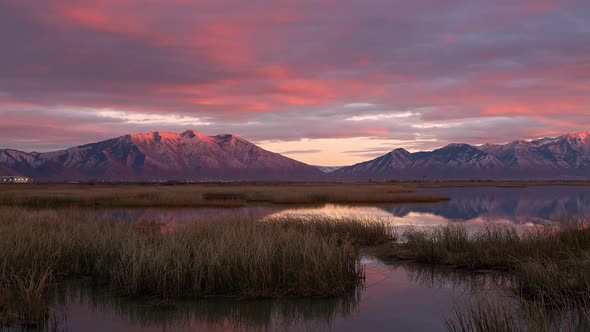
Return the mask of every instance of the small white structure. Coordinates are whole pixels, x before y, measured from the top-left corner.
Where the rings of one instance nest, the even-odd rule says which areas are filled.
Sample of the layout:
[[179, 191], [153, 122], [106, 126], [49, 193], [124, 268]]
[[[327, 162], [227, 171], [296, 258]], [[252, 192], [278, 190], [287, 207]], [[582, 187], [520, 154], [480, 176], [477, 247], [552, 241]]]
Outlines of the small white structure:
[[30, 183], [31, 181], [31, 179], [27, 177], [21, 176], [0, 176], [0, 184], [23, 183]]

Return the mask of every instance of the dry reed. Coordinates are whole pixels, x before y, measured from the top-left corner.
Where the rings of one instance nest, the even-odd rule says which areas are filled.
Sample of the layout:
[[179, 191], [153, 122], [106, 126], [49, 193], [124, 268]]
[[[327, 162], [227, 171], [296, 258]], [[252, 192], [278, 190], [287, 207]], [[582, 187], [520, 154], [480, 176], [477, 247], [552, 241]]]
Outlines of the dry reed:
[[[93, 220], [91, 214], [73, 210], [51, 210], [33, 211], [13, 207], [0, 209], [0, 319], [0, 323], [37, 321], [41, 319], [48, 290], [54, 282], [82, 276], [89, 277], [96, 283], [108, 285], [117, 294], [134, 296], [185, 297], [235, 296], [244, 298], [309, 297], [324, 297], [349, 293], [361, 285], [364, 279], [364, 271], [360, 263], [358, 245], [388, 239], [386, 226], [379, 223], [356, 223], [352, 221], [314, 220], [300, 221], [283, 218], [272, 222], [252, 220], [214, 220], [177, 226], [172, 228], [149, 222], [126, 224]], [[39, 312], [32, 312], [30, 308], [37, 308]]]

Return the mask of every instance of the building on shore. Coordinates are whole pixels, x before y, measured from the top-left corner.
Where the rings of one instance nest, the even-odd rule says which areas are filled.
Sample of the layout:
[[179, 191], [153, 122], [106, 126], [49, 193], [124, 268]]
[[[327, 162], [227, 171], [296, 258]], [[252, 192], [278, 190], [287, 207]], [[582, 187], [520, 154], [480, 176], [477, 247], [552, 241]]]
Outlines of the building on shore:
[[24, 176], [0, 176], [0, 184], [10, 184], [15, 183], [17, 184], [28, 183], [32, 182], [32, 179]]

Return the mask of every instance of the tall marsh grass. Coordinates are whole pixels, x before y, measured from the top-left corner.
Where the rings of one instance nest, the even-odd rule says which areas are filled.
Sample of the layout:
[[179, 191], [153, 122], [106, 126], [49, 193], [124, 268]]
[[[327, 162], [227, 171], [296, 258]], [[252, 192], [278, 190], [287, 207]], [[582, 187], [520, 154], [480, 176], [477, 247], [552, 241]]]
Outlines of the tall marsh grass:
[[[465, 226], [446, 226], [428, 230], [411, 229], [401, 234], [393, 243], [376, 251], [380, 256], [403, 261], [407, 260], [439, 266], [444, 266], [472, 271], [498, 271], [506, 277], [508, 288], [514, 296], [525, 301], [527, 309], [533, 306], [549, 307], [585, 313], [590, 312], [590, 246], [590, 229], [583, 223], [572, 222], [561, 227], [550, 227], [536, 228], [523, 233], [517, 232], [515, 228], [503, 226], [491, 226], [476, 232], [469, 232]], [[506, 316], [510, 313], [493, 306], [484, 308], [476, 306], [464, 312], [452, 322], [451, 331], [521, 331], [520, 326], [505, 325], [518, 321]], [[532, 321], [540, 323], [536, 317]]]
[[[554, 270], [547, 272], [556, 276], [562, 277], [561, 282], [564, 286], [558, 286], [559, 280], [551, 278], [552, 284], [539, 287], [537, 292], [525, 294], [519, 291], [518, 285], [525, 280], [513, 273], [472, 273], [468, 271], [446, 268], [438, 268], [433, 265], [404, 263], [404, 267], [408, 268], [411, 280], [421, 285], [431, 288], [453, 288], [458, 287], [469, 292], [458, 292], [452, 312], [444, 321], [447, 330], [453, 332], [485, 332], [564, 331], [590, 331], [590, 299], [587, 294], [573, 294], [569, 285], [571, 275], [566, 271], [557, 275]], [[539, 273], [538, 282], [546, 282], [542, 276], [543, 270], [534, 270]], [[565, 290], [565, 293], [553, 292], [549, 297], [547, 291], [553, 290]], [[588, 271], [579, 271], [580, 276]], [[556, 301], [556, 296], [561, 297]]]
[[282, 219], [273, 221], [241, 220], [215, 220], [167, 228], [155, 223], [124, 224], [84, 219], [80, 211], [68, 210], [29, 211], [19, 208], [0, 208], [0, 309], [0, 322], [35, 320], [39, 315], [27, 311], [31, 306], [26, 303], [42, 302], [51, 283], [74, 277], [89, 277], [96, 283], [108, 285], [117, 294], [133, 296], [154, 295], [161, 297], [196, 297], [227, 296], [247, 298], [308, 297], [324, 297], [349, 293], [364, 282], [364, 270], [360, 263], [358, 245], [375, 241], [383, 241], [388, 235], [385, 225], [378, 223], [357, 224], [353, 222], [322, 220], [301, 221]]
[[557, 311], [547, 307], [543, 301], [511, 301], [504, 299], [479, 297], [472, 303], [464, 304], [456, 308], [451, 318], [445, 320], [446, 329], [451, 332], [515, 332], [544, 331], [580, 332], [590, 330], [590, 308], [586, 303], [564, 310]]
[[410, 229], [399, 235], [391, 245], [380, 251], [381, 257], [415, 261], [428, 264], [445, 265], [471, 270], [485, 269], [500, 270], [513, 270], [520, 266], [526, 261], [537, 261], [545, 259], [564, 261], [570, 259], [587, 258], [590, 251], [590, 228], [575, 224], [571, 224], [561, 228], [555, 227], [541, 227], [519, 234], [515, 228], [510, 226], [489, 226], [477, 231], [470, 232], [467, 227], [460, 225], [451, 225], [439, 227], [432, 229]]
[[566, 258], [559, 260], [547, 258], [536, 260], [529, 259], [522, 262], [516, 268], [514, 274], [515, 274], [514, 291], [521, 297], [530, 301], [541, 301], [549, 305], [559, 307], [566, 307], [579, 306], [581, 299], [585, 306], [590, 305], [590, 252], [577, 257]]

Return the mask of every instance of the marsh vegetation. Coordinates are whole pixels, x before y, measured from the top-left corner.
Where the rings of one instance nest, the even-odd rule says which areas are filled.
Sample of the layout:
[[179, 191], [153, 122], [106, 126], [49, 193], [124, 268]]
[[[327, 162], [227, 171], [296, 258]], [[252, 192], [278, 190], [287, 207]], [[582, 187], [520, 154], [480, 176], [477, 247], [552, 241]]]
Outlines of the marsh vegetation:
[[[155, 303], [154, 310], [188, 299], [245, 299], [340, 298], [358, 294], [365, 284], [367, 272], [360, 259], [365, 255], [374, 255], [389, 264], [402, 266], [420, 279], [432, 283], [438, 280], [449, 280], [473, 291], [493, 289], [506, 296], [483, 297], [460, 306], [445, 322], [450, 331], [469, 331], [584, 330], [588, 328], [590, 288], [590, 231], [586, 220], [578, 219], [561, 224], [519, 228], [501, 225], [476, 228], [457, 224], [437, 227], [396, 228], [385, 222], [367, 218], [276, 215], [272, 218], [205, 218], [196, 222], [165, 224], [146, 219], [129, 223], [109, 218], [107, 207], [161, 207], [208, 206], [231, 207], [247, 204], [320, 204], [328, 202], [392, 202], [409, 197], [440, 199], [445, 197], [417, 194], [403, 185], [357, 185], [224, 186], [194, 185], [170, 186], [72, 186], [62, 185], [21, 187], [13, 190], [0, 189], [0, 326], [40, 326], [50, 321], [50, 300], [56, 288], [80, 280], [115, 297]], [[105, 214], [81, 207], [105, 208]]]
[[446, 319], [445, 324], [449, 332], [516, 332], [539, 331], [565, 331], [570, 332], [590, 330], [590, 308], [587, 301], [567, 308], [555, 308], [541, 301], [526, 301], [521, 298], [505, 299], [491, 299], [483, 297], [479, 297], [456, 308], [451, 317]]
[[590, 231], [586, 222], [575, 221], [558, 227], [538, 227], [519, 233], [515, 228], [507, 226], [489, 226], [477, 231], [470, 230], [463, 226], [445, 226], [427, 230], [413, 229], [407, 230], [394, 237], [394, 241], [375, 250], [376, 254], [385, 259], [413, 262], [472, 272], [501, 275], [503, 282], [497, 285], [511, 294], [514, 301], [492, 301], [485, 298], [458, 309], [453, 317], [447, 321], [448, 330], [455, 331], [579, 331], [590, 329]]
[[80, 214], [72, 210], [30, 211], [15, 207], [0, 209], [0, 320], [5, 323], [43, 320], [46, 293], [52, 284], [69, 278], [88, 277], [95, 283], [108, 285], [113, 293], [128, 296], [189, 297], [229, 296], [242, 298], [309, 297], [336, 296], [354, 291], [364, 281], [364, 271], [359, 261], [359, 244], [382, 243], [389, 238], [388, 230], [383, 223], [317, 219], [301, 220], [277, 219], [270, 222], [255, 220], [215, 220], [172, 227], [155, 223], [126, 224], [82, 219]]
[[393, 184], [319, 184], [247, 185], [229, 184], [225, 185], [203, 184], [179, 185], [130, 185], [48, 184], [14, 186], [10, 185], [0, 186], [0, 206], [19, 206], [31, 208], [51, 208], [84, 207], [104, 208], [119, 207], [163, 207], [168, 208], [191, 207], [236, 207], [252, 204], [308, 205], [329, 203], [356, 204], [411, 203], [424, 203], [443, 202], [449, 200], [447, 196], [417, 194], [414, 188]]

